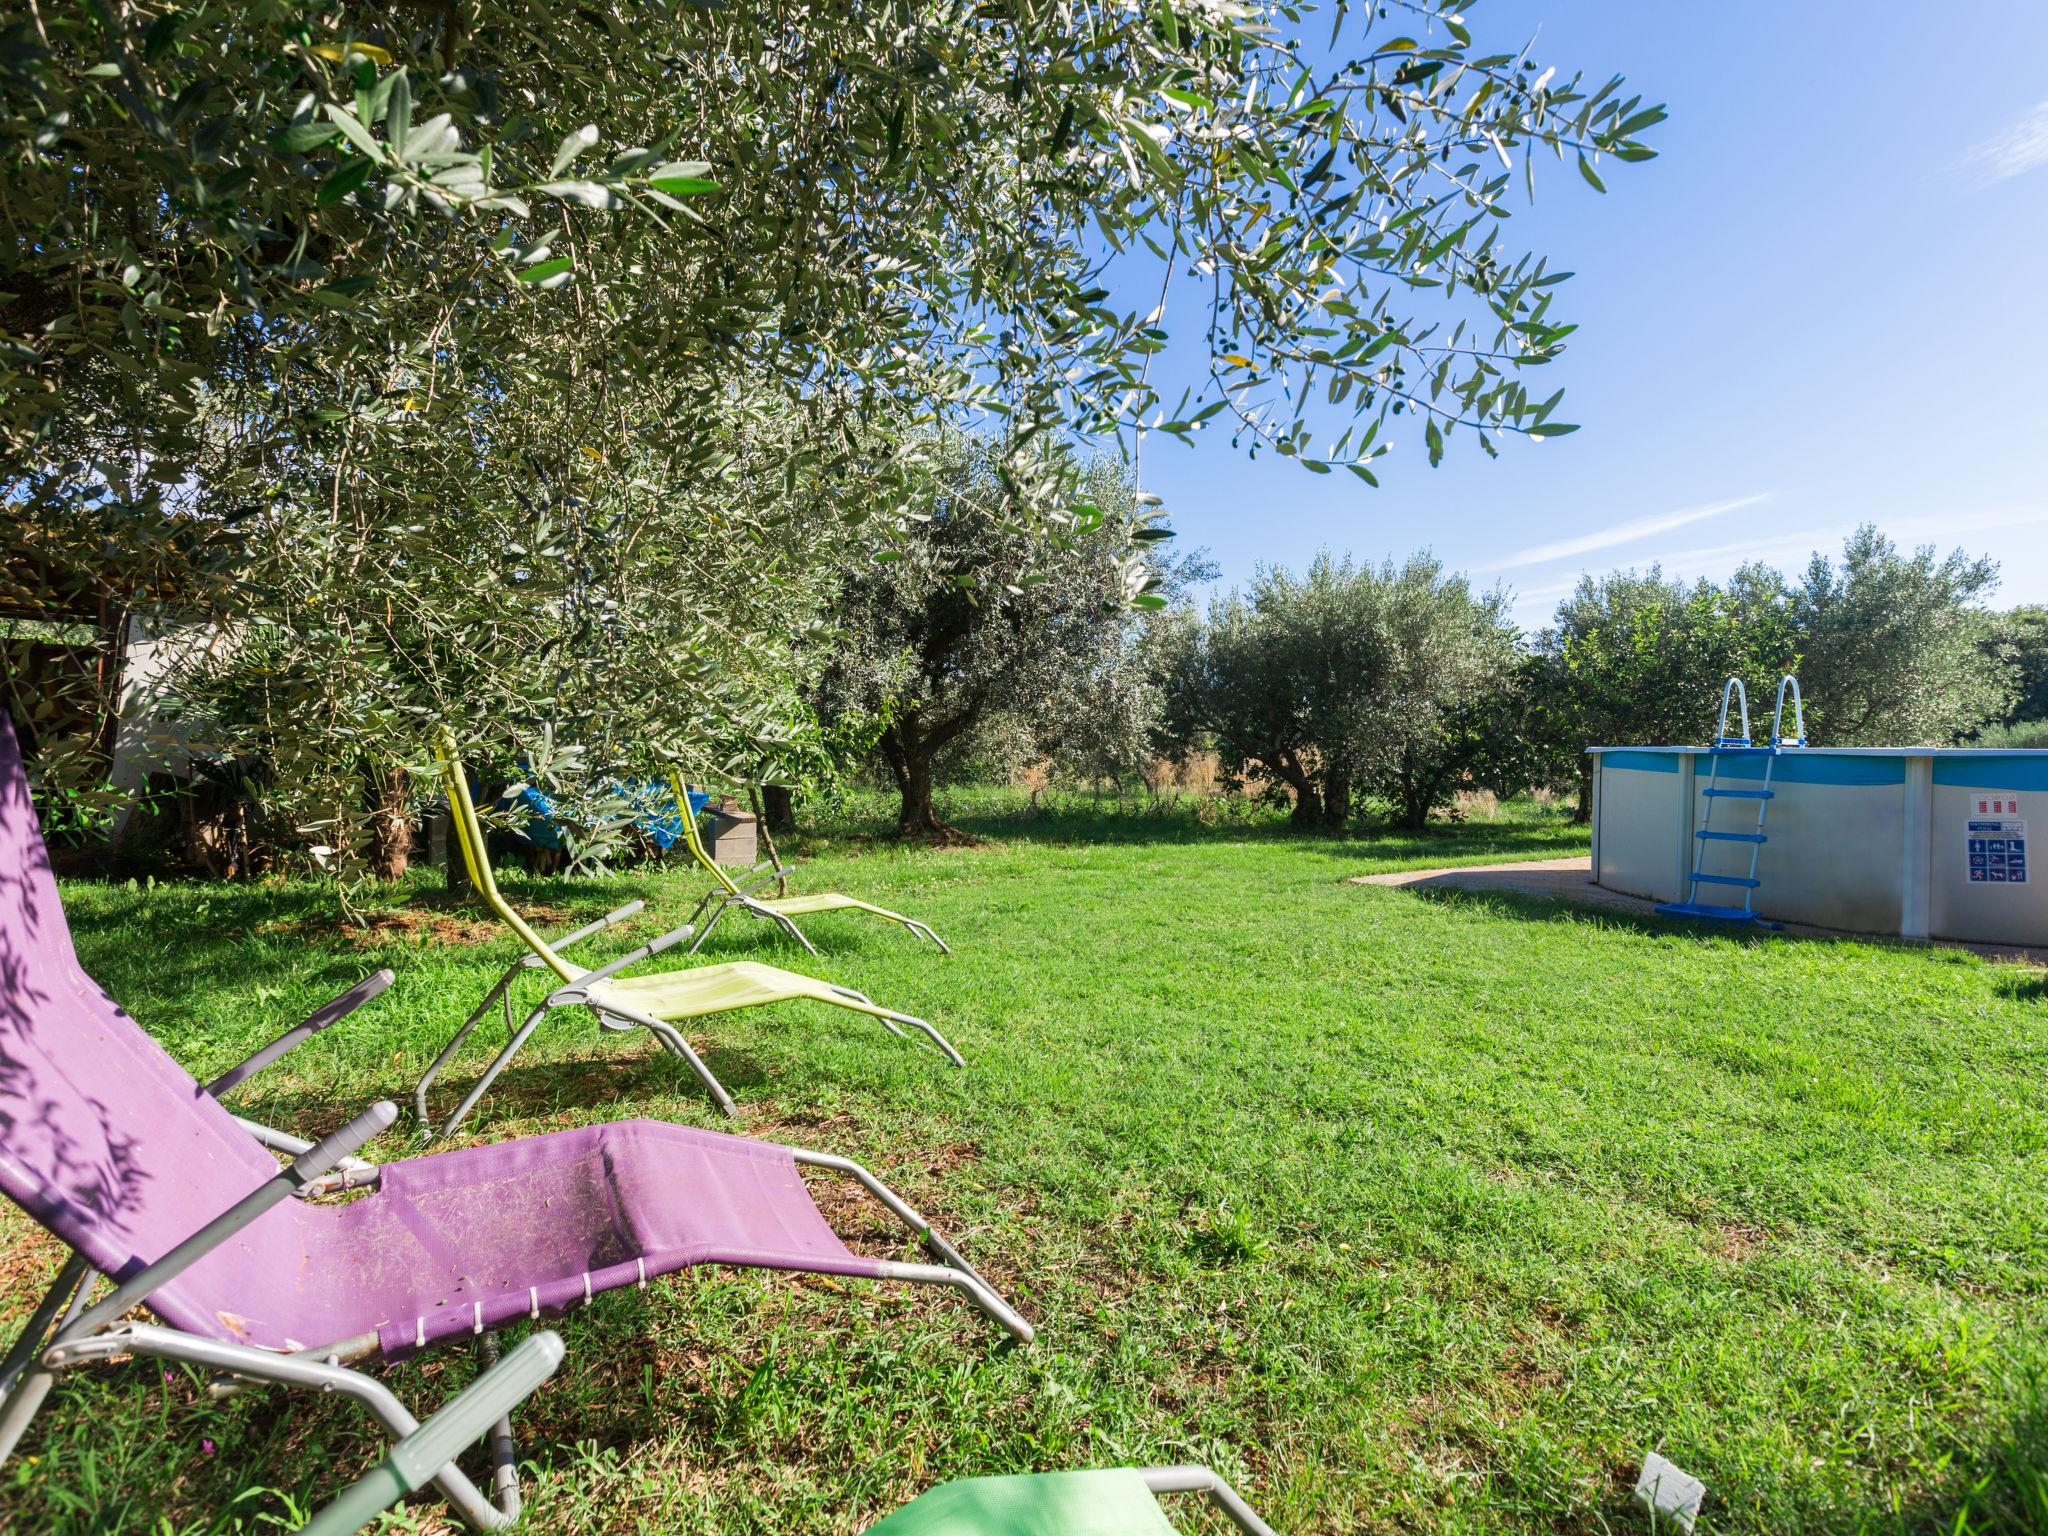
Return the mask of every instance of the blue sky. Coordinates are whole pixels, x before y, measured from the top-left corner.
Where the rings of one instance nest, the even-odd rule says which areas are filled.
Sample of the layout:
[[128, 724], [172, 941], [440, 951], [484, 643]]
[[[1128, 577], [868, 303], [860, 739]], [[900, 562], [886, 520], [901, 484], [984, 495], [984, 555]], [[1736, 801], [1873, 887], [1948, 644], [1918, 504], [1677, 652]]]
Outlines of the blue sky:
[[[1584, 429], [1548, 443], [1513, 441], [1491, 462], [1467, 439], [1433, 472], [1412, 438], [1376, 466], [1383, 488], [1233, 452], [1222, 436], [1145, 444], [1144, 486], [1166, 500], [1183, 549], [1206, 546], [1232, 584], [1264, 562], [1300, 567], [1322, 547], [1372, 560], [1425, 547], [1487, 584], [1505, 582], [1525, 627], [1539, 626], [1580, 573], [1662, 561], [1668, 574], [1721, 577], [1751, 557], [1793, 568], [1868, 520], [1905, 545], [1961, 546], [2002, 563], [1997, 605], [2048, 599], [2048, 44], [2048, 0], [1988, 0], [1952, 17], [1898, 0], [1692, 4], [1659, 0], [1485, 0], [1467, 12], [1482, 45], [1514, 46], [1536, 31], [1534, 58], [1599, 79], [1613, 71], [1672, 114], [1652, 135], [1657, 161], [1607, 169], [1605, 198], [1557, 163], [1503, 232], [1578, 274], [1560, 290], [1557, 312], [1582, 326], [1561, 362], [1531, 375], [1533, 390], [1568, 389], [1561, 415]], [[1193, 378], [1200, 331], [1190, 326], [1158, 376]]]

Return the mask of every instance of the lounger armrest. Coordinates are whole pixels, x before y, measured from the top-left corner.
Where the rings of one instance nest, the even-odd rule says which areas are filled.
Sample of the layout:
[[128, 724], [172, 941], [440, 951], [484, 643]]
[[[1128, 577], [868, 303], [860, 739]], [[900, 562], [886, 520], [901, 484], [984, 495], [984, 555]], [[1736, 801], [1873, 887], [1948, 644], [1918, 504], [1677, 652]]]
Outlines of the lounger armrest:
[[551, 945], [558, 950], [579, 943], [640, 912], [645, 906], [645, 900], [635, 899], [596, 920], [561, 937], [551, 941]]
[[550, 1329], [531, 1335], [411, 1434], [392, 1446], [386, 1458], [317, 1513], [298, 1536], [351, 1536], [408, 1494], [426, 1486], [445, 1467], [535, 1391], [558, 1367], [564, 1355], [563, 1341]]
[[684, 925], [616, 958], [605, 965], [586, 973], [565, 989], [580, 992], [593, 983], [607, 979], [692, 937], [695, 930], [689, 925]]
[[765, 861], [747, 872], [735, 882], [741, 895], [748, 895], [784, 877], [786, 871], [772, 861]]
[[386, 968], [377, 971], [331, 1000], [305, 1019], [206, 1085], [204, 1092], [218, 1099], [314, 1035], [321, 1032], [385, 991], [395, 979], [393, 970]]
[[[316, 1178], [329, 1171], [393, 1124], [399, 1111], [393, 1102], [379, 1101], [318, 1142], [275, 1175], [156, 1260], [122, 1282], [59, 1334], [58, 1343], [88, 1334], [119, 1318], [123, 1313]], [[165, 1169], [158, 1176], [177, 1177], [176, 1169]]]
[[[635, 899], [600, 918], [560, 938], [550, 941], [550, 947], [558, 951], [582, 942], [638, 913], [646, 906], [644, 900]], [[518, 968], [535, 969], [547, 967], [549, 962], [538, 953], [528, 953], [517, 962]]]

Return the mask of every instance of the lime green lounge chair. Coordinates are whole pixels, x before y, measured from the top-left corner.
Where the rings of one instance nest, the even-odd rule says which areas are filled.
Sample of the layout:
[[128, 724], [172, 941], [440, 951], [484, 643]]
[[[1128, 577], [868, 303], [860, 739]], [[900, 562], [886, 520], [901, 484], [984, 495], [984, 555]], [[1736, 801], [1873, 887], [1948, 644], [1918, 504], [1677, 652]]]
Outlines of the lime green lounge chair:
[[1177, 1492], [1205, 1493], [1246, 1536], [1276, 1535], [1219, 1476], [1201, 1466], [1152, 1469], [1108, 1469], [971, 1479], [935, 1487], [868, 1529], [866, 1536], [1176, 1536], [1156, 1495]]
[[759, 898], [753, 892], [786, 876], [787, 870], [773, 859], [761, 863], [741, 877], [750, 883], [743, 887], [705, 850], [693, 818], [688, 812], [689, 799], [680, 775], [672, 775], [672, 785], [687, 843], [693, 858], [709, 872], [717, 884], [704, 896], [690, 917], [692, 927], [710, 910], [710, 916], [696, 936], [689, 952], [696, 953], [724, 914], [735, 906], [754, 916], [774, 922], [813, 955], [818, 952], [793, 921], [794, 917], [840, 911], [858, 911], [872, 914], [930, 940], [943, 954], [951, 951], [927, 924], [838, 892], [774, 898]]
[[[737, 1114], [733, 1100], [676, 1025], [681, 1021], [789, 1001], [808, 1000], [869, 1015], [906, 1040], [914, 1029], [955, 1067], [965, 1065], [960, 1055], [932, 1025], [917, 1017], [884, 1008], [853, 989], [756, 962], [734, 962], [680, 971], [629, 976], [622, 973], [693, 935], [687, 923], [595, 969], [584, 970], [562, 956], [560, 949], [597, 933], [639, 908], [634, 902], [551, 945], [538, 934], [499, 892], [487, 859], [483, 831], [451, 739], [444, 734], [437, 745], [455, 839], [471, 879], [482, 899], [531, 951], [510, 966], [429, 1067], [415, 1091], [415, 1109], [428, 1135], [451, 1135], [543, 1020], [562, 1007], [588, 1008], [602, 1027], [620, 1032], [643, 1028], [689, 1065], [723, 1112]], [[501, 1005], [509, 1040], [437, 1133], [427, 1107], [428, 1089], [495, 1004]], [[552, 970], [559, 983], [521, 1023], [514, 1024], [510, 986], [526, 969]]]

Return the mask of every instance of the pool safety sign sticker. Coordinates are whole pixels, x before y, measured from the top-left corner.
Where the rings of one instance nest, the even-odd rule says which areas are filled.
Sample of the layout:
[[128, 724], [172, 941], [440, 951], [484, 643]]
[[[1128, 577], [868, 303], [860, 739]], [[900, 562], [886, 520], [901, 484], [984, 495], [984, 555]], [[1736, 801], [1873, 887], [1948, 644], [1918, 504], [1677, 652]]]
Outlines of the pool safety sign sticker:
[[1978, 796], [1967, 824], [1968, 879], [1972, 883], [2025, 884], [2027, 880], [2026, 822], [2018, 816], [2019, 802], [2015, 795]]

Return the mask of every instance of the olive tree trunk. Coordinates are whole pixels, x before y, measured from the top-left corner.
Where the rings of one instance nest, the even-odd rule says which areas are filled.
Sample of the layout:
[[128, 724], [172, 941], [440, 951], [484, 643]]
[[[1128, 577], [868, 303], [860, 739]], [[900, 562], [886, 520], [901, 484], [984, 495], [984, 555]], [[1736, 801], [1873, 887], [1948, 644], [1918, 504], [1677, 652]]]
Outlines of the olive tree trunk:
[[381, 881], [394, 882], [403, 878], [408, 870], [413, 840], [413, 824], [409, 808], [409, 775], [402, 769], [371, 769], [370, 865], [372, 874]]
[[921, 722], [913, 715], [892, 723], [883, 733], [878, 745], [900, 796], [897, 836], [907, 839], [941, 841], [963, 840], [965, 835], [938, 817], [933, 802], [935, 761], [939, 750], [958, 730], [942, 734], [921, 729]]

